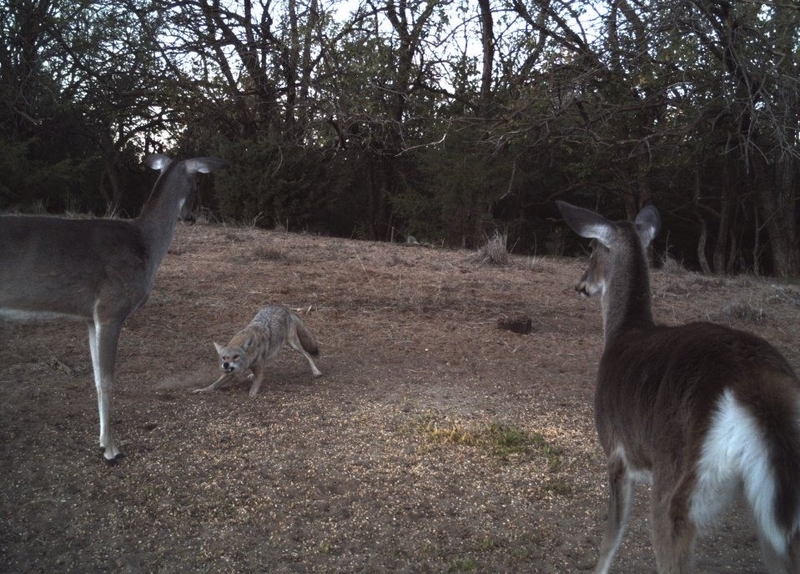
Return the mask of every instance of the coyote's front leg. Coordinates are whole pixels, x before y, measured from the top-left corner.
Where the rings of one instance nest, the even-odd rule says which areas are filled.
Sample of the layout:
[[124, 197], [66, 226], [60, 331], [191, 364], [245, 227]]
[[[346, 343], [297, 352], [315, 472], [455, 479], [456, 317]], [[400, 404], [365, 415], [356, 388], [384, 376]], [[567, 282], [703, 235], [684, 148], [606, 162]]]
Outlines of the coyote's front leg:
[[207, 392], [216, 390], [218, 388], [229, 379], [233, 378], [233, 373], [223, 373], [215, 382], [208, 386], [203, 388], [193, 390], [193, 393]]
[[253, 381], [250, 388], [249, 395], [251, 398], [255, 398], [259, 390], [263, 380], [263, 368], [252, 368], [253, 374]]

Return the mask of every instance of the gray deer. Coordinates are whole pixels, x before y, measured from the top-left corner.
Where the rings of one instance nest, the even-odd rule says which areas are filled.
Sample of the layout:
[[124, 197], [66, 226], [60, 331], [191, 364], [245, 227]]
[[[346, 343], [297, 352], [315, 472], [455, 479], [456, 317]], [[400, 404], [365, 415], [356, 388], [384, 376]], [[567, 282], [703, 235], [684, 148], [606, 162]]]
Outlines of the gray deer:
[[99, 445], [107, 462], [121, 457], [110, 428], [111, 399], [119, 335], [127, 317], [144, 303], [152, 290], [157, 270], [171, 243], [177, 221], [186, 201], [194, 190], [195, 173], [209, 173], [225, 165], [226, 161], [215, 158], [198, 158], [174, 162], [166, 156], [157, 154], [145, 157], [146, 166], [162, 171], [139, 217], [133, 220], [92, 219], [88, 220], [8, 215], [0, 217], [0, 317], [16, 320], [41, 320], [64, 318], [86, 321], [88, 325], [89, 345], [97, 393], [100, 427]]
[[765, 563], [770, 573], [800, 573], [800, 381], [782, 355], [765, 340], [746, 332], [704, 322], [668, 327], [654, 324], [646, 249], [660, 229], [660, 216], [653, 206], [644, 207], [634, 222], [612, 222], [591, 211], [562, 202], [556, 202], [566, 222], [579, 236], [595, 240], [588, 269], [576, 287], [584, 296], [601, 295], [605, 346], [600, 362], [595, 397], [596, 428], [608, 461], [609, 498], [607, 524], [595, 573], [608, 573], [629, 516], [634, 482], [651, 481], [653, 540], [659, 573], [691, 573], [696, 534], [714, 525], [720, 513], [736, 495], [743, 494], [754, 516]]

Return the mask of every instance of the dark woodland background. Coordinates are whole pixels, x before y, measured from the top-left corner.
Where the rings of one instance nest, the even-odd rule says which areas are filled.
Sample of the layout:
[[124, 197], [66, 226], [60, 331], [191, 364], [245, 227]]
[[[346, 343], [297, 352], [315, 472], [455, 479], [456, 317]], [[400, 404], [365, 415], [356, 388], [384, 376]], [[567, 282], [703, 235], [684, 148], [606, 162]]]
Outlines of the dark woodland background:
[[800, 160], [800, 4], [788, 1], [664, 0], [273, 0], [6, 0], [0, 8], [0, 211], [137, 215], [156, 176], [140, 165], [144, 153], [163, 152], [178, 156], [218, 155], [231, 161], [227, 169], [201, 181], [197, 205], [210, 219], [366, 239], [404, 241], [409, 236], [437, 245], [475, 247], [500, 232], [514, 253], [559, 254], [579, 248], [559, 223], [553, 200], [558, 198], [596, 209], [614, 218], [633, 217], [643, 204], [656, 203], [665, 221], [655, 249], [705, 273], [759, 273], [785, 277], [800, 275], [797, 196]]

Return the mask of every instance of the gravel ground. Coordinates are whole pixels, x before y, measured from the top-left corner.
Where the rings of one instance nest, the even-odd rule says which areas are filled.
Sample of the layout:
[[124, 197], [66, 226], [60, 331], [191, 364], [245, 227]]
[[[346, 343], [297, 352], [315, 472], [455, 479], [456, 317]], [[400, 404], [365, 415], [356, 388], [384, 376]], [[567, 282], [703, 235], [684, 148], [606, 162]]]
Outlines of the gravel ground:
[[[507, 266], [481, 265], [476, 253], [318, 237], [215, 225], [180, 226], [149, 302], [129, 319], [121, 339], [112, 423], [125, 459], [108, 467], [96, 451], [97, 412], [85, 326], [70, 323], [0, 324], [0, 461], [0, 571], [5, 572], [271, 572], [583, 572], [592, 570], [602, 533], [605, 510], [604, 460], [596, 439], [592, 416], [593, 380], [602, 345], [600, 302], [578, 298], [572, 289], [586, 262], [560, 258], [511, 256]], [[708, 318], [767, 336], [799, 369], [800, 288], [751, 278], [714, 278], [678, 271], [653, 273], [655, 317], [667, 324]], [[322, 377], [314, 379], [301, 355], [285, 350], [267, 369], [267, 379], [256, 399], [247, 397], [248, 382], [214, 393], [194, 395], [189, 390], [210, 384], [218, 375], [212, 341], [225, 342], [267, 302], [295, 308], [320, 341]], [[762, 572], [757, 541], [743, 511], [736, 510], [697, 547], [699, 572]], [[628, 533], [613, 570], [628, 573], [654, 572], [654, 557], [649, 539], [647, 489], [641, 486]], [[519, 320], [531, 319], [531, 331], [522, 335], [502, 328]]]

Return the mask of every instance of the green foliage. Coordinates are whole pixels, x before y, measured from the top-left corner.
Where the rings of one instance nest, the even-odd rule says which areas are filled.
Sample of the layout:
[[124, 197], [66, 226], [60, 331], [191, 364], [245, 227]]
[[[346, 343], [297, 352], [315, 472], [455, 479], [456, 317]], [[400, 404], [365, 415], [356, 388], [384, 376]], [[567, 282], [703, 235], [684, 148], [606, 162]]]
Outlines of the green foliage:
[[38, 159], [30, 151], [39, 144], [35, 139], [19, 143], [9, 142], [0, 136], [0, 210], [15, 210], [24, 212], [37, 211], [60, 213], [68, 211], [78, 212], [102, 209], [102, 202], [97, 202], [95, 182], [99, 180], [102, 167], [96, 156], [80, 159], [68, 157], [58, 160], [51, 159], [47, 160]]
[[[470, 2], [445, 0], [360, 4], [350, 14], [333, 14], [336, 3], [268, 2], [260, 14], [237, 2], [209, 12], [201, 1], [183, 0], [168, 10], [150, 0], [53, 2], [13, 2], [0, 8], [0, 207], [100, 210], [107, 204], [135, 215], [148, 186], [136, 165], [144, 153], [169, 150], [180, 157], [218, 153], [231, 161], [231, 168], [215, 175], [201, 201], [224, 219], [375, 239], [406, 235], [451, 246], [480, 247], [495, 229], [505, 229], [516, 253], [540, 252], [558, 217], [552, 200], [559, 197], [594, 207], [613, 217], [629, 217], [640, 204], [653, 201], [663, 210], [672, 250], [693, 269], [699, 229], [704, 226], [715, 271], [771, 268], [759, 259], [764, 252], [781, 275], [800, 269], [798, 202], [800, 104], [798, 35], [800, 14], [791, 3], [735, 3], [717, 14], [703, 4], [647, 0], [624, 9], [611, 2], [594, 10], [577, 3], [494, 2], [488, 15]], [[486, 39], [493, 50], [489, 68], [480, 53]]]
[[10, 142], [0, 136], [0, 209], [6, 209], [19, 200], [21, 195], [19, 190], [23, 189], [25, 178], [24, 171], [25, 173], [24, 164], [28, 146], [26, 142]]
[[518, 427], [505, 425], [495, 422], [490, 422], [485, 429], [494, 454], [503, 458], [516, 454], [522, 454], [528, 451], [531, 441], [530, 436], [522, 429]]
[[476, 247], [483, 243], [493, 227], [492, 208], [496, 200], [515, 184], [512, 178], [513, 160], [502, 152], [495, 153], [490, 143], [478, 141], [476, 132], [466, 131], [462, 133], [450, 132], [444, 144], [416, 151], [412, 156], [416, 165], [416, 171], [408, 176], [407, 189], [392, 199], [392, 206], [399, 217], [405, 222], [408, 234], [427, 241], [444, 243], [453, 246]]
[[215, 189], [220, 215], [227, 220], [261, 223], [268, 226], [279, 225], [289, 229], [302, 229], [315, 222], [315, 213], [325, 205], [329, 191], [323, 184], [326, 180], [326, 162], [321, 154], [314, 156], [299, 148], [283, 148], [278, 144], [265, 140], [240, 140], [226, 141], [220, 147], [218, 152], [222, 157], [235, 158], [230, 168], [222, 171], [216, 176]]
[[437, 443], [485, 448], [495, 456], [505, 460], [512, 456], [536, 452], [545, 457], [551, 472], [557, 471], [562, 464], [563, 449], [549, 443], [541, 433], [529, 433], [520, 427], [493, 421], [477, 425], [469, 425], [447, 418], [443, 420], [432, 414], [427, 414], [420, 423], [423, 435], [433, 442]]
[[530, 438], [531, 444], [542, 454], [546, 457], [549, 463], [551, 472], [559, 469], [562, 463], [562, 456], [564, 452], [562, 448], [550, 444], [541, 433], [534, 433]]

